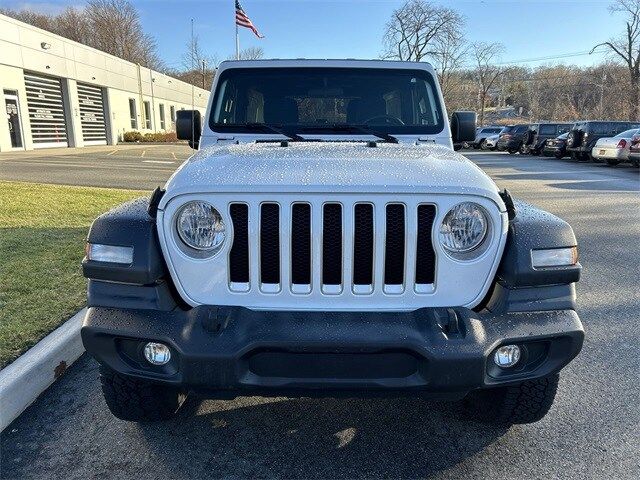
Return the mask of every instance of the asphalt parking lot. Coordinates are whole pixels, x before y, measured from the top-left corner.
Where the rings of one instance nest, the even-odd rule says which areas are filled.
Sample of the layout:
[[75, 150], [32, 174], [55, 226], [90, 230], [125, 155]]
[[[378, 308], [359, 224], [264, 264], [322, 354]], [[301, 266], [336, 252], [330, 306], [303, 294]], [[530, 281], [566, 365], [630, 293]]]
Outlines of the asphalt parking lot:
[[[640, 291], [638, 284], [640, 269], [640, 173], [626, 164], [614, 169], [605, 165], [542, 158], [471, 152], [468, 156], [495, 179], [498, 186], [571, 222], [579, 241], [584, 276], [578, 286], [579, 312], [588, 334], [581, 355], [562, 372], [559, 393], [551, 412], [539, 423], [499, 431], [459, 418], [459, 405], [427, 402], [415, 399], [332, 400], [241, 398], [231, 401], [210, 401], [191, 397], [177, 419], [163, 424], [138, 425], [119, 421], [110, 415], [101, 397], [96, 363], [85, 356], [1, 435], [1, 478], [85, 478], [89, 477], [166, 478], [425, 478], [640, 478], [640, 341]], [[170, 147], [164, 146], [147, 150], [144, 157], [135, 157], [136, 149], [120, 154], [67, 154], [50, 161], [31, 159], [29, 165], [7, 173], [19, 160], [0, 159], [0, 177], [56, 182], [68, 167], [79, 185], [103, 171], [105, 176], [93, 180], [101, 185], [149, 189], [164, 181], [189, 150], [175, 150], [176, 164], [141, 163], [152, 154], [164, 162]], [[70, 166], [50, 165], [62, 162]]]
[[99, 187], [107, 187], [151, 190], [164, 183], [171, 174], [183, 161], [191, 155], [192, 151], [186, 144], [123, 144], [125, 145], [68, 149], [51, 149], [12, 153], [0, 153], [0, 180], [26, 181]]

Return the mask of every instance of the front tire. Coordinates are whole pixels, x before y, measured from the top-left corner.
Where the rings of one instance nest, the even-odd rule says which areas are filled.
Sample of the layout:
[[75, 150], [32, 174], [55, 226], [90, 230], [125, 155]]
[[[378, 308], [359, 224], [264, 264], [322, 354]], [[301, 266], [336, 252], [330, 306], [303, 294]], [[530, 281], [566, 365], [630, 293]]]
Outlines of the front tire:
[[509, 386], [476, 391], [467, 396], [465, 400], [466, 406], [474, 418], [484, 423], [504, 426], [508, 425], [533, 423], [542, 419], [548, 412], [554, 401], [559, 381], [559, 374], [554, 375]]
[[606, 160], [606, 161], [609, 166], [617, 166], [620, 162], [620, 160], [616, 159], [612, 159], [610, 158]]
[[177, 389], [156, 384], [143, 380], [122, 375], [101, 364], [100, 369], [100, 378], [103, 394], [108, 407], [112, 414], [122, 420], [136, 422], [145, 422], [167, 420], [174, 416], [182, 404], [186, 396]]

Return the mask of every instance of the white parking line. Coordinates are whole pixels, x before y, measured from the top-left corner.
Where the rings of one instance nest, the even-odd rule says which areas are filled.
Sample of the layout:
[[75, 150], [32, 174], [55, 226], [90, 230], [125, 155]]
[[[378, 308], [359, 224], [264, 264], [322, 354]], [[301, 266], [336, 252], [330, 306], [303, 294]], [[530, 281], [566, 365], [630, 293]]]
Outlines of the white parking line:
[[172, 157], [173, 155], [174, 160], [177, 160], [177, 158], [174, 152], [171, 152]]
[[106, 155], [109, 156], [110, 156], [118, 152], [118, 150], [115, 150], [111, 151], [111, 152]]
[[170, 161], [152, 160], [143, 160], [142, 163], [146, 163], [163, 164], [173, 164], [176, 162]]
[[144, 157], [146, 153], [146, 150], [143, 150], [141, 156], [142, 157]]

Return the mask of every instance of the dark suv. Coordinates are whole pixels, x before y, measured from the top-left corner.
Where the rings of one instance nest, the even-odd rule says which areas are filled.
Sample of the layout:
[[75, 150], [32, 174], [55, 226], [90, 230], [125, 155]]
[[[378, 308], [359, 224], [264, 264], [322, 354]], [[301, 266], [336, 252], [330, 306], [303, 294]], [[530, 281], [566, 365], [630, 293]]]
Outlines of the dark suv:
[[505, 127], [501, 133], [497, 145], [497, 149], [500, 151], [507, 151], [511, 154], [517, 153], [520, 149], [523, 143], [524, 138], [529, 128], [529, 124], [522, 124], [520, 125], [512, 125]]
[[610, 121], [582, 121], [575, 124], [569, 132], [567, 140], [567, 151], [574, 160], [591, 160], [597, 162], [591, 154], [593, 148], [599, 138], [612, 137], [626, 130], [636, 128], [640, 128], [640, 123], [636, 122]]
[[553, 139], [562, 134], [570, 131], [573, 124], [567, 123], [539, 123], [537, 124], [532, 124], [526, 133], [521, 150], [522, 153], [533, 155], [539, 155], [542, 151], [545, 145], [546, 140]]

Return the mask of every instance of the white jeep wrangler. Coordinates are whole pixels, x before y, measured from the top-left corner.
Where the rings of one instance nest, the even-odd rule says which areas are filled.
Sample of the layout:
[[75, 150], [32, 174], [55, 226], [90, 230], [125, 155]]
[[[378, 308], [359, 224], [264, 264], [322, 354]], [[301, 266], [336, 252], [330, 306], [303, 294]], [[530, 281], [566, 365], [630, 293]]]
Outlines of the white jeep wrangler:
[[327, 396], [409, 395], [460, 400], [476, 415], [490, 422], [525, 423], [541, 419], [553, 403], [559, 371], [579, 353], [585, 333], [575, 311], [575, 284], [580, 274], [575, 238], [570, 226], [555, 216], [514, 200], [468, 159], [452, 151], [453, 144], [475, 139], [475, 113], [455, 112], [450, 125], [434, 70], [429, 64], [385, 61], [273, 60], [223, 62], [219, 68], [204, 123], [197, 111], [178, 111], [177, 134], [198, 149], [153, 196], [127, 203], [96, 219], [90, 231], [83, 269], [88, 281], [88, 311], [81, 334], [87, 351], [100, 363], [103, 391], [109, 408], [119, 418], [136, 421], [165, 419], [175, 414], [188, 392], [197, 390], [217, 399], [246, 395]]

